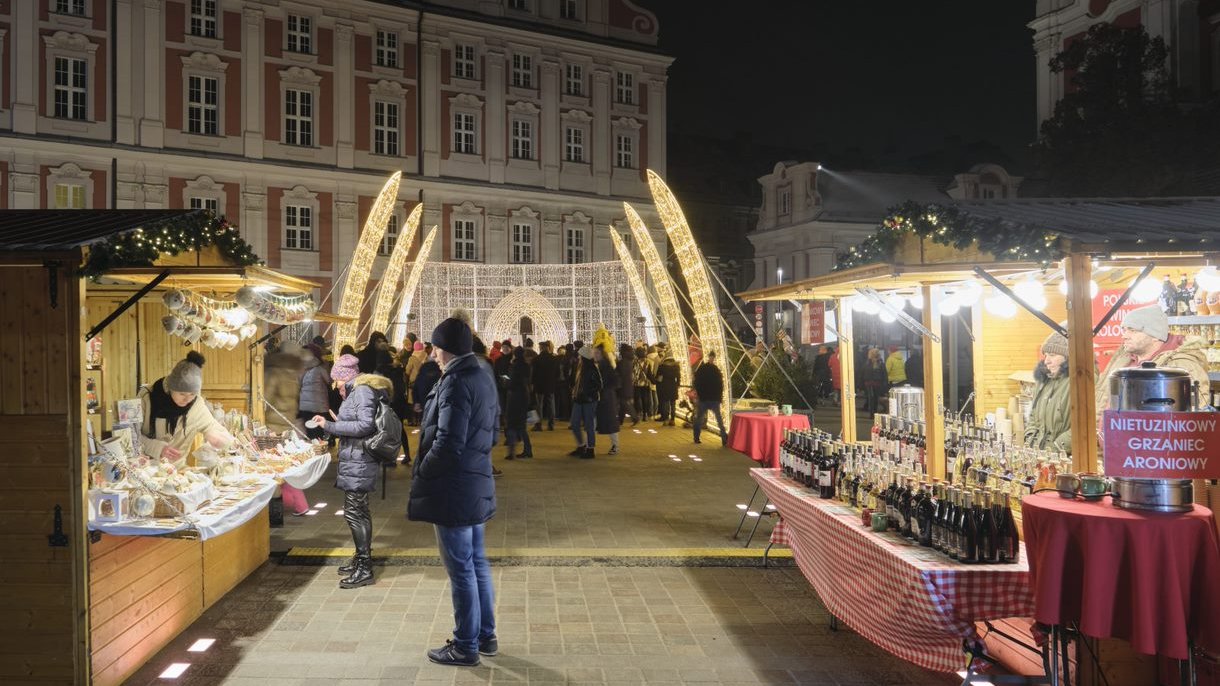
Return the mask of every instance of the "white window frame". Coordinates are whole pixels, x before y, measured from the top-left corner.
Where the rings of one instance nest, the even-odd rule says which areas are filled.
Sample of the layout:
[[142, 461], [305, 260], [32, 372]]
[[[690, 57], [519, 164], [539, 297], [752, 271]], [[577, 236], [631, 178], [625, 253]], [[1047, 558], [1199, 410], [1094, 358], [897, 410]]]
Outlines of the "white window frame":
[[[51, 95], [52, 104], [51, 117], [75, 121], [90, 121], [89, 93], [90, 71], [90, 60], [80, 56], [66, 55], [56, 55], [49, 58], [51, 62], [53, 91]], [[60, 84], [60, 60], [64, 62], [66, 78], [66, 83]], [[65, 112], [61, 115], [59, 111], [59, 97], [63, 93]], [[79, 86], [76, 82], [78, 65], [83, 83]], [[76, 116], [79, 104], [81, 116]], [[81, 102], [75, 102], [78, 95]]]
[[192, 36], [215, 39], [219, 37], [219, 0], [188, 0], [188, 20], [187, 33]]
[[52, 13], [69, 16], [87, 17], [87, 4], [86, 0], [55, 0], [55, 7]]
[[[315, 135], [314, 118], [313, 114], [316, 109], [313, 89], [305, 89], [289, 86], [284, 89], [283, 108], [283, 144], [301, 147], [316, 147], [314, 141]], [[301, 114], [303, 107], [308, 107], [309, 114]], [[290, 127], [290, 122], [296, 126]]]
[[[197, 51], [180, 59], [183, 67], [182, 96], [184, 105], [183, 112], [182, 131], [190, 135], [209, 136], [225, 136], [224, 113], [227, 63], [223, 62], [216, 55]], [[214, 134], [190, 131], [190, 116], [192, 107], [190, 86], [192, 78], [215, 79], [217, 88], [215, 109], [216, 115], [216, 130]]]
[[[55, 184], [54, 189], [54, 194], [51, 203], [54, 209], [87, 209], [87, 198], [84, 183], [76, 183], [64, 182]], [[61, 203], [61, 190], [63, 193], [65, 201]], [[79, 204], [73, 201], [78, 200]]]
[[400, 41], [398, 32], [378, 29], [375, 36], [375, 65], [395, 69], [400, 68], [399, 53]]
[[531, 10], [529, 0], [507, 0], [507, 9], [519, 12], [530, 12]]
[[193, 195], [188, 198], [187, 208], [193, 210], [203, 209], [212, 211], [214, 215], [218, 216], [221, 214], [219, 201], [216, 197], [197, 196]]
[[378, 255], [387, 256], [393, 252], [397, 242], [401, 225], [400, 219], [397, 212], [393, 212], [390, 216], [387, 222], [386, 228], [379, 246]]
[[581, 21], [582, 15], [579, 0], [559, 0], [559, 18], [571, 21]]
[[636, 169], [635, 156], [635, 137], [625, 133], [615, 133], [615, 167], [625, 169]]
[[223, 215], [226, 207], [227, 197], [223, 184], [216, 182], [210, 177], [205, 174], [193, 179], [186, 180], [182, 200], [182, 207], [193, 208], [196, 200], [214, 204], [217, 208], [217, 216]]
[[283, 248], [289, 250], [312, 251], [316, 250], [314, 238], [316, 230], [315, 220], [316, 214], [312, 205], [291, 203], [285, 202], [284, 207], [284, 237]]
[[570, 124], [564, 125], [564, 161], [572, 163], [585, 164], [588, 160], [585, 154], [586, 146], [586, 129], [581, 126]]
[[637, 105], [635, 77], [634, 73], [621, 69], [615, 70], [615, 102], [619, 104], [628, 105]]
[[478, 223], [474, 217], [453, 217], [452, 222], [452, 240], [451, 244], [452, 248], [451, 258], [455, 261], [478, 261]]
[[[59, 167], [50, 169], [46, 179], [47, 204], [50, 209], [57, 209], [58, 186], [82, 188], [83, 209], [90, 209], [94, 190], [94, 184], [90, 171], [84, 170], [74, 163], [65, 163]], [[74, 209], [69, 207], [64, 209]]]
[[475, 155], [479, 154], [478, 147], [478, 118], [476, 113], [459, 110], [453, 112], [453, 152], [459, 154]]
[[[216, 75], [194, 74], [187, 73], [186, 78], [187, 88], [186, 129], [189, 134], [216, 136], [221, 135], [220, 114], [221, 80]], [[207, 85], [209, 81], [214, 87], [214, 99], [212, 103], [207, 102]], [[194, 96], [196, 90], [194, 81], [199, 81], [198, 100]], [[212, 115], [211, 126], [212, 130], [208, 130], [208, 113]], [[192, 125], [197, 121], [198, 130]]]
[[564, 224], [564, 264], [581, 264], [589, 262], [587, 240], [588, 234], [587, 227], [578, 225]]
[[478, 80], [478, 53], [477, 46], [472, 43], [455, 43], [452, 52], [452, 76], [459, 79]]
[[565, 85], [564, 94], [577, 97], [585, 97], [585, 85], [584, 64], [568, 62], [565, 66]]
[[399, 156], [401, 152], [401, 106], [398, 101], [375, 99], [373, 105], [373, 154], [389, 156]]
[[792, 190], [790, 185], [777, 188], [777, 202], [778, 216], [787, 216], [791, 214], [791, 194]]
[[510, 121], [510, 159], [534, 161], [535, 159], [535, 137], [536, 129], [534, 120], [521, 117], [512, 117]]
[[534, 64], [532, 55], [520, 53], [513, 53], [511, 57], [511, 85], [515, 88], [529, 89], [531, 90], [535, 88], [534, 74]]
[[[289, 12], [285, 15], [284, 27], [285, 41], [284, 50], [291, 53], [314, 55], [314, 42], [313, 37], [315, 26], [314, 18], [308, 15]], [[293, 27], [294, 21], [297, 26]]]
[[534, 222], [525, 221], [514, 219], [510, 225], [510, 247], [509, 262], [513, 264], [532, 264], [536, 262], [536, 252], [535, 248], [537, 228]]
[[[58, 123], [63, 122], [62, 131], [83, 132], [79, 125], [96, 123], [96, 114], [93, 101], [94, 73], [98, 44], [83, 34], [58, 31], [52, 35], [43, 35], [42, 39], [45, 50], [45, 109], [46, 117]], [[59, 57], [84, 61], [86, 66], [85, 93], [85, 119], [75, 119], [55, 116], [56, 74], [56, 61]], [[69, 98], [69, 114], [71, 107]]]

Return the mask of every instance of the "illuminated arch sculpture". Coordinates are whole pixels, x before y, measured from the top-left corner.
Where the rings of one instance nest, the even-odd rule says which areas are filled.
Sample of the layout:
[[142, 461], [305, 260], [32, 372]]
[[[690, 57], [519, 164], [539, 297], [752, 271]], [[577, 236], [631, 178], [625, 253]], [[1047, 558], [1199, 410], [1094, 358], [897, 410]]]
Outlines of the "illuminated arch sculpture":
[[411, 308], [414, 293], [422, 276], [424, 267], [428, 259], [438, 228], [435, 224], [429, 231], [422, 244], [410, 271], [402, 292], [402, 302], [393, 339], [396, 346], [401, 347], [407, 332], [407, 323]]
[[480, 326], [480, 336], [489, 340], [519, 339], [519, 325], [522, 317], [528, 317], [532, 320], [535, 340], [564, 341], [567, 335], [567, 324], [553, 303], [540, 293], [532, 288], [525, 287], [513, 289], [497, 303], [486, 322]]
[[639, 305], [641, 313], [645, 320], [645, 340], [650, 345], [656, 343], [657, 339], [653, 324], [653, 317], [641, 277], [635, 263], [632, 259], [629, 251], [618, 232], [612, 225], [609, 230], [615, 248]]
[[647, 173], [650, 190], [656, 207], [672, 244], [686, 282], [704, 356], [714, 353], [723, 378], [724, 393], [721, 402], [725, 408], [731, 407], [731, 383], [721, 313], [705, 265], [702, 254], [695, 242], [684, 214], [672, 192], [658, 174], [649, 169]]
[[687, 339], [681, 312], [674, 287], [652, 238], [643, 220], [631, 205], [623, 202], [624, 211], [656, 291], [670, 348], [679, 364], [681, 372], [681, 385], [690, 386], [692, 376], [688, 356], [684, 351]]
[[377, 252], [396, 201], [402, 172], [395, 172], [387, 181], [370, 210], [350, 264], [344, 288], [339, 314], [346, 319], [338, 325], [334, 345], [336, 351], [346, 345], [355, 345], [361, 311], [369, 277]]
[[403, 272], [409, 252], [417, 231], [423, 207], [421, 202], [413, 208], [406, 221], [405, 231], [399, 236], [382, 277], [371, 323], [370, 330], [385, 332], [395, 295], [398, 293], [398, 284]]

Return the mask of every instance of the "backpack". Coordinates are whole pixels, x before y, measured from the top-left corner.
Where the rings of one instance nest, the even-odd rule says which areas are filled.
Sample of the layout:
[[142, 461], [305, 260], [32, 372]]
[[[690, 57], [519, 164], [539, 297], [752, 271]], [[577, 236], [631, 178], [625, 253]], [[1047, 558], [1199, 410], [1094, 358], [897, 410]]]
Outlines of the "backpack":
[[379, 393], [375, 410], [374, 423], [375, 429], [374, 433], [363, 441], [364, 451], [383, 463], [395, 462], [402, 446], [402, 423], [387, 401]]

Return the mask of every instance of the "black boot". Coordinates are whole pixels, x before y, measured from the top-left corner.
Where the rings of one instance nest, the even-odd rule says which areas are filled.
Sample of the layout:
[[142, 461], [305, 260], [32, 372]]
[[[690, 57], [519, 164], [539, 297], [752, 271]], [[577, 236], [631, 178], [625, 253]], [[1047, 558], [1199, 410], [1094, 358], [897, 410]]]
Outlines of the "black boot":
[[355, 561], [356, 569], [347, 577], [340, 581], [340, 588], [347, 589], [357, 588], [374, 584], [374, 579], [372, 568], [371, 557], [365, 556], [358, 556]]
[[356, 570], [357, 567], [355, 555], [347, 563], [337, 568], [338, 574], [341, 576], [347, 576]]

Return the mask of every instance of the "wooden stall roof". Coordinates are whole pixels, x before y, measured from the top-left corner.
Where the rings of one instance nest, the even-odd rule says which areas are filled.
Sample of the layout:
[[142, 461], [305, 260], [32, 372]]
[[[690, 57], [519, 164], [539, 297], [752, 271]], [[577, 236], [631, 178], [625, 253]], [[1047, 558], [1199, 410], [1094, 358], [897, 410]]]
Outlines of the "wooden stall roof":
[[141, 228], [148, 228], [172, 221], [200, 215], [204, 210], [179, 210], [0, 210], [0, 251], [62, 251], [98, 243], [112, 236]]
[[220, 293], [231, 293], [245, 286], [264, 286], [278, 290], [307, 293], [316, 288], [321, 288], [320, 284], [256, 265], [244, 266], [205, 267], [168, 265], [148, 267], [122, 268], [109, 271], [102, 277], [101, 281], [144, 285], [166, 271], [171, 273], [161, 284], [168, 288], [179, 288]]
[[986, 262], [974, 261], [967, 263], [916, 264], [882, 263], [865, 265], [799, 281], [740, 293], [736, 295], [746, 301], [822, 300], [855, 295], [858, 288], [868, 286], [880, 291], [917, 288], [926, 284], [948, 283], [975, 278], [974, 266], [984, 266], [992, 275], [1001, 276], [1039, 269], [1039, 264], [1026, 262]]

